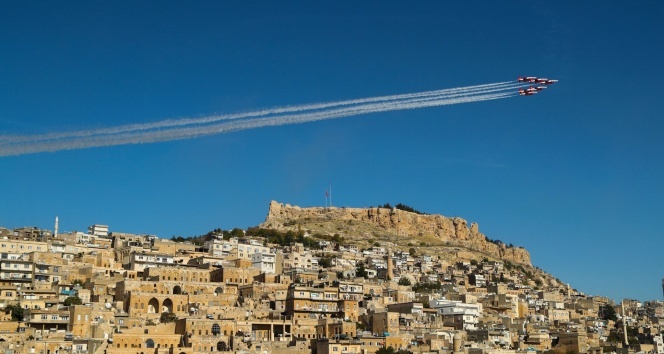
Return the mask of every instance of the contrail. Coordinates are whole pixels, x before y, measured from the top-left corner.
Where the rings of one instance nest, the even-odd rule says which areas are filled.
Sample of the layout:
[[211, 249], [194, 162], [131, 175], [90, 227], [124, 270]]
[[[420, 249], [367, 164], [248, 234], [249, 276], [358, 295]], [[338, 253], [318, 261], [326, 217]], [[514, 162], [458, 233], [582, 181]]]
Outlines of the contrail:
[[294, 106], [274, 108], [251, 112], [223, 115], [217, 115], [198, 118], [171, 119], [152, 123], [134, 124], [100, 129], [68, 132], [52, 133], [39, 135], [17, 136], [0, 136], [0, 145], [11, 143], [26, 142], [34, 142], [38, 141], [112, 134], [190, 125], [197, 124], [206, 124], [226, 120], [241, 119], [293, 112], [315, 110], [375, 102], [400, 100], [412, 98], [483, 93], [514, 89], [527, 84], [509, 82], [503, 82], [456, 88], [428, 91], [417, 93], [383, 96], [326, 103], [309, 104]]
[[[273, 114], [248, 115], [249, 119], [238, 118], [221, 120], [210, 117], [188, 120], [196, 123], [171, 125], [170, 129], [149, 129], [121, 130], [117, 133], [111, 133], [108, 129], [92, 130], [92, 134], [81, 136], [63, 133], [62, 137], [44, 139], [40, 135], [33, 141], [10, 142], [0, 146], [0, 156], [8, 156], [35, 153], [130, 144], [141, 144], [193, 138], [202, 136], [270, 126], [294, 124], [380, 112], [421, 108], [499, 99], [516, 96], [512, 88], [508, 91], [504, 89], [490, 89], [504, 83], [472, 89], [470, 93], [462, 91], [450, 92], [449, 90], [442, 94], [434, 95], [430, 93], [435, 91], [412, 94], [390, 96], [362, 99], [352, 101], [361, 103], [332, 103], [307, 106], [328, 107], [311, 112], [291, 111], [294, 114], [282, 115]], [[201, 126], [203, 121], [215, 123]], [[179, 121], [164, 121], [156, 123], [173, 122], [183, 122]], [[287, 106], [281, 113], [289, 111]], [[129, 126], [118, 127], [125, 128]]]

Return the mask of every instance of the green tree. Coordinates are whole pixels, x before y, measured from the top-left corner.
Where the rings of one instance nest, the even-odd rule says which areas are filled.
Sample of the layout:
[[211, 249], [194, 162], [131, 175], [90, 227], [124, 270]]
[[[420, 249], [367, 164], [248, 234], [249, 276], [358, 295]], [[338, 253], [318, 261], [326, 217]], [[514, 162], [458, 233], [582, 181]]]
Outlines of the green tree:
[[82, 299], [77, 296], [70, 296], [64, 300], [64, 305], [66, 306], [77, 305], [81, 305], [82, 303]]
[[417, 253], [415, 248], [411, 247], [409, 250], [409, 254], [412, 256], [416, 256], [416, 252]]
[[240, 238], [245, 236], [245, 234], [243, 230], [239, 228], [235, 228], [230, 231], [230, 235], [231, 237], [235, 237]]
[[174, 322], [177, 318], [177, 316], [175, 314], [167, 312], [163, 312], [160, 317], [160, 323], [167, 323]]
[[4, 311], [7, 314], [11, 313], [12, 321], [23, 321], [24, 317], [24, 309], [22, 308], [17, 304], [13, 305], [10, 305], [6, 306]]
[[356, 330], [358, 331], [362, 331], [366, 330], [366, 325], [362, 322], [356, 322]]
[[398, 283], [399, 285], [408, 286], [412, 285], [411, 281], [407, 278], [405, 277], [401, 277]]
[[602, 319], [607, 320], [617, 321], [617, 315], [615, 309], [611, 304], [608, 304], [601, 307]]
[[391, 347], [383, 347], [379, 349], [374, 353], [376, 354], [396, 354], [396, 352], [394, 348], [390, 346]]
[[319, 266], [323, 267], [324, 268], [328, 268], [332, 266], [332, 257], [326, 256], [322, 257], [321, 257], [318, 262]]
[[83, 304], [83, 300], [81, 300], [81, 298], [77, 296], [71, 296], [67, 298], [66, 298], [64, 303], [66, 307], [67, 306], [76, 305], [81, 305]]
[[365, 268], [363, 262], [360, 262], [357, 267], [356, 270], [356, 277], [362, 277], [366, 279], [368, 278], [368, 273]]

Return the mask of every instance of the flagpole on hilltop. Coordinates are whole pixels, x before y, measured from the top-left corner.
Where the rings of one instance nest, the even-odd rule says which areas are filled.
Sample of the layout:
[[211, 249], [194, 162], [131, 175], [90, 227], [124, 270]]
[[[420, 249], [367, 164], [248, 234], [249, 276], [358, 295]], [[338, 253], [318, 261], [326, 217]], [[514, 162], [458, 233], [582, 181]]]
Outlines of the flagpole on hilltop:
[[332, 207], [332, 188], [330, 183], [329, 190], [329, 206]]

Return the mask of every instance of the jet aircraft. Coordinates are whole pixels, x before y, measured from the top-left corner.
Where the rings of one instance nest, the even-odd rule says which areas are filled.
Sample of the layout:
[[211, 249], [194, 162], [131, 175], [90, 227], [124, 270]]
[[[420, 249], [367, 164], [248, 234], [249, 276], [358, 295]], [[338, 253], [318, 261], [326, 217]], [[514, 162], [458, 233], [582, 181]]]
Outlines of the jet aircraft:
[[527, 96], [537, 94], [539, 91], [533, 87], [531, 87], [527, 89], [519, 89], [519, 94], [523, 96]]
[[549, 85], [554, 83], [558, 82], [558, 80], [554, 80], [545, 78], [538, 78], [536, 82], [539, 84]]
[[537, 82], [538, 78], [536, 77], [518, 77], [517, 81], [520, 82], [529, 82], [533, 83]]

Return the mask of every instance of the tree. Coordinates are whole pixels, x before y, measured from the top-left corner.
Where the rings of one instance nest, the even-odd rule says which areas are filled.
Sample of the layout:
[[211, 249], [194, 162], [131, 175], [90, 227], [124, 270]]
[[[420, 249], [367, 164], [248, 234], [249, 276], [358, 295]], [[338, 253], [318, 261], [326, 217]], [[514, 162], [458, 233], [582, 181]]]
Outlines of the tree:
[[239, 228], [235, 228], [230, 231], [230, 235], [231, 237], [235, 237], [239, 238], [244, 237], [245, 234], [243, 230]]
[[409, 250], [409, 254], [412, 256], [416, 256], [416, 252], [417, 253], [415, 248], [411, 247]]
[[394, 348], [390, 346], [391, 347], [383, 347], [379, 349], [374, 353], [376, 354], [396, 354], [396, 352]]
[[366, 325], [362, 322], [356, 322], [356, 330], [358, 331], [362, 331], [366, 330]]
[[66, 306], [77, 305], [81, 305], [82, 303], [82, 299], [77, 296], [70, 296], [64, 300], [64, 305]]
[[411, 281], [407, 278], [405, 277], [401, 277], [398, 283], [398, 285], [408, 286], [412, 285]]
[[364, 265], [364, 263], [360, 262], [357, 267], [356, 270], [356, 276], [358, 277], [362, 277], [366, 279], [368, 278], [368, 273], [365, 268]]
[[617, 315], [615, 309], [611, 304], [608, 304], [601, 307], [601, 313], [603, 314], [602, 319], [607, 320], [617, 321]]
[[324, 268], [328, 268], [332, 266], [332, 257], [326, 256], [328, 257], [324, 256], [320, 258], [318, 262], [319, 266]]
[[167, 323], [174, 322], [177, 318], [177, 316], [175, 314], [167, 312], [163, 312], [160, 317], [160, 323]]
[[24, 317], [24, 309], [22, 308], [17, 304], [13, 305], [10, 305], [6, 306], [4, 311], [7, 314], [11, 313], [12, 321], [23, 321]]

